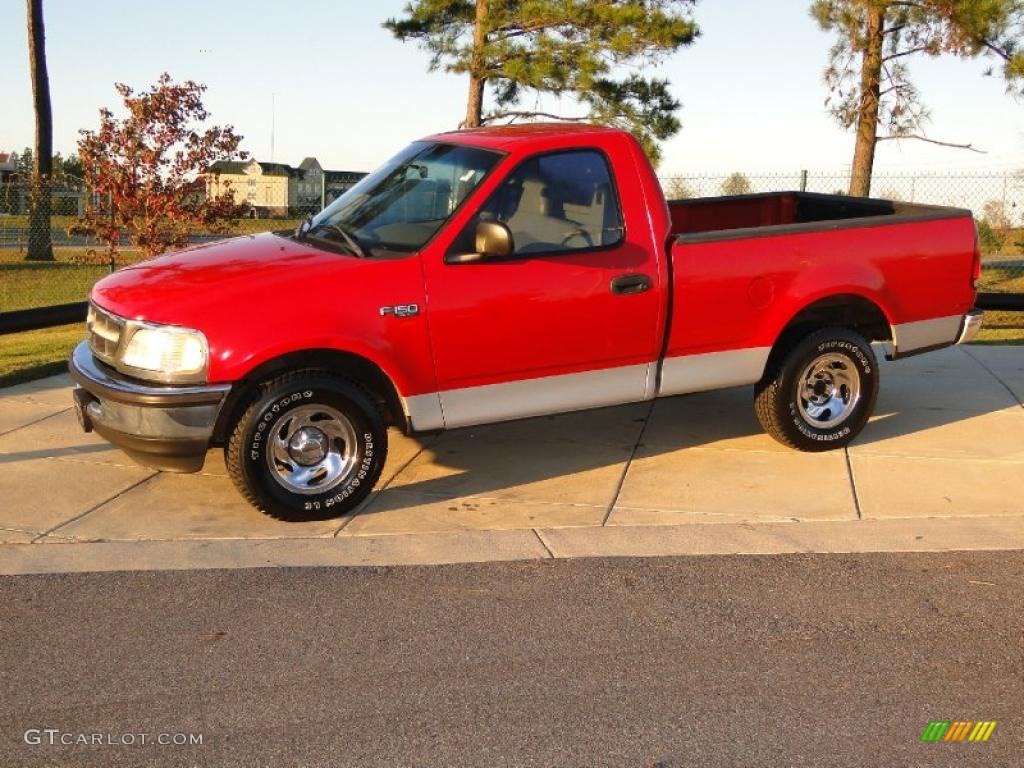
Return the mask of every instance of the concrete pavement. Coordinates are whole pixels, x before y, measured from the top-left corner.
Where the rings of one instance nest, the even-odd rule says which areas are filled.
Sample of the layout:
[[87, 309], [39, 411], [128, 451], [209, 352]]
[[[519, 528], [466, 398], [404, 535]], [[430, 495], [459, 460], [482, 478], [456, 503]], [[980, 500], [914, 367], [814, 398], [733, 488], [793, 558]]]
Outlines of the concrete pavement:
[[172, 475], [141, 468], [96, 436], [81, 433], [70, 407], [70, 382], [64, 375], [0, 391], [0, 572], [162, 567], [198, 562], [209, 564], [337, 563], [442, 562], [611, 554], [672, 554], [710, 552], [837, 551], [1024, 547], [1024, 347], [976, 346], [950, 349], [882, 366], [882, 388], [875, 417], [850, 450], [811, 455], [789, 451], [762, 433], [753, 415], [749, 387], [626, 406], [460, 430], [430, 438], [411, 439], [393, 432], [388, 465], [376, 492], [355, 513], [334, 520], [296, 524], [271, 520], [242, 502], [228, 479], [220, 451], [212, 451], [202, 475]]

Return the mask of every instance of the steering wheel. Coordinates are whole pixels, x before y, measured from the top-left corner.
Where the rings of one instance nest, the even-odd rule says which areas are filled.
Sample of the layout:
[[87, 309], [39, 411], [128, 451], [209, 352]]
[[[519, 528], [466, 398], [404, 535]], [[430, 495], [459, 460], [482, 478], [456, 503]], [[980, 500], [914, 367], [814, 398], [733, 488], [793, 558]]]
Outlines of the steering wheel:
[[595, 245], [591, 236], [587, 231], [581, 228], [577, 228], [566, 233], [562, 239], [560, 245], [566, 247], [573, 238], [580, 237], [586, 242], [586, 247], [593, 247]]

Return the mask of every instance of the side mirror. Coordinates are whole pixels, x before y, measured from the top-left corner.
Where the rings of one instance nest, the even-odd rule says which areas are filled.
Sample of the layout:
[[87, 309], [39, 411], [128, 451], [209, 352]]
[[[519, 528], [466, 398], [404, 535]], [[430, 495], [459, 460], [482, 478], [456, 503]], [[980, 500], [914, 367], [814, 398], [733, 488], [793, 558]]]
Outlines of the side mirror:
[[507, 257], [514, 253], [514, 244], [511, 232], [505, 224], [495, 221], [479, 221], [476, 227], [475, 236], [475, 252], [462, 254], [449, 254], [446, 258], [446, 262], [454, 264], [478, 262], [486, 259]]

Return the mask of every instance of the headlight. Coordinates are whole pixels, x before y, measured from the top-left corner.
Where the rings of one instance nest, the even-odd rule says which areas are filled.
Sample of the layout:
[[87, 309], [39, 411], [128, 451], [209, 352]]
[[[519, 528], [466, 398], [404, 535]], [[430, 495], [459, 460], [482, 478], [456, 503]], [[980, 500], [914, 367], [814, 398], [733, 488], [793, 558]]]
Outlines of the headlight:
[[184, 328], [136, 323], [129, 321], [129, 338], [121, 353], [118, 368], [138, 377], [168, 383], [202, 383], [205, 378], [208, 360], [208, 345], [202, 333]]

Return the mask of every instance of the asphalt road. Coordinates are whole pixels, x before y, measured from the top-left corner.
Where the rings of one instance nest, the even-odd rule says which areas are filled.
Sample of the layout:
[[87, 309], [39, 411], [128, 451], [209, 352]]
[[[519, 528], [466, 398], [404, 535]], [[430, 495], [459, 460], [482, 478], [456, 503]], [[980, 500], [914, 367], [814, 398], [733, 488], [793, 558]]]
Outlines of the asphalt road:
[[[1024, 556], [1013, 553], [752, 556], [562, 561], [411, 568], [311, 569], [128, 573], [13, 577], [0, 581], [0, 765], [375, 766], [1021, 766], [1024, 743]], [[25, 744], [23, 733], [31, 728], [90, 734], [202, 734], [202, 746], [57, 746]], [[920, 743], [920, 736], [929, 720], [998, 720], [988, 743]]]

